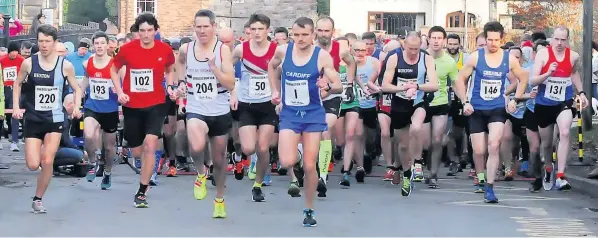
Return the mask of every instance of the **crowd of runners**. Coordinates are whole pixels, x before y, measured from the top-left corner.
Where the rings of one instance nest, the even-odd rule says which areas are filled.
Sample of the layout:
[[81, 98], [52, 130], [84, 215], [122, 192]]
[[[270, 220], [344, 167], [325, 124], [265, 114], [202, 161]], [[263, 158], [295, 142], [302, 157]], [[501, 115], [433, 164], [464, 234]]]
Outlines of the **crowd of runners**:
[[[200, 201], [207, 197], [206, 183], [209, 178], [216, 189], [213, 218], [227, 217], [224, 197], [227, 168], [230, 163], [237, 181], [247, 176], [255, 181], [251, 189], [252, 200], [259, 203], [266, 200], [263, 186], [269, 185], [271, 172], [290, 176], [289, 195], [293, 197], [305, 196], [303, 226], [315, 226], [314, 196], [325, 197], [330, 181], [328, 175], [337, 163], [343, 176], [338, 183], [341, 188], [350, 188], [353, 174], [357, 183], [362, 183], [382, 156], [387, 167], [383, 180], [400, 186], [402, 196], [410, 196], [415, 181], [425, 182], [430, 189], [439, 188], [439, 169], [444, 163], [451, 177], [469, 167], [476, 193], [483, 193], [485, 202], [498, 203], [493, 186], [502, 170], [507, 181], [516, 174], [534, 179], [530, 191], [571, 189], [564, 175], [569, 149], [569, 130], [576, 111], [587, 106], [579, 72], [580, 56], [568, 47], [569, 29], [557, 26], [549, 42], [544, 34], [536, 33], [523, 46], [503, 45], [505, 30], [499, 22], [488, 22], [476, 40], [478, 49], [468, 54], [463, 52], [462, 39], [438, 26], [431, 27], [426, 35], [411, 31], [379, 47], [374, 32], [336, 36], [334, 20], [327, 16], [314, 21], [306, 17], [297, 18], [290, 29], [276, 28], [270, 38], [271, 22], [267, 15], [252, 14], [244, 28], [247, 40], [235, 45], [233, 30], [228, 28], [217, 29], [215, 13], [201, 9], [194, 17], [193, 26], [196, 35], [174, 43], [154, 39], [160, 24], [151, 13], [140, 14], [131, 28], [133, 39], [119, 48], [113, 57], [108, 52], [109, 36], [100, 31], [90, 39], [94, 54], [79, 65], [66, 60], [56, 52], [57, 30], [49, 25], [39, 26], [37, 33], [39, 52], [26, 59], [13, 70], [4, 63], [4, 81], [13, 81], [13, 118], [24, 118], [25, 155], [28, 168], [33, 171], [41, 169], [32, 206], [35, 213], [46, 213], [42, 199], [52, 177], [53, 160], [60, 141], [64, 121], [84, 116], [85, 149], [93, 168], [86, 174], [89, 183], [101, 176], [101, 189], [110, 189], [120, 111], [123, 115], [124, 138], [133, 158], [141, 162], [140, 182], [133, 199], [136, 208], [148, 207], [148, 187], [157, 184], [157, 174], [165, 167], [167, 177], [175, 177], [178, 170], [193, 163], [198, 173], [194, 183], [194, 197]], [[61, 106], [67, 93], [73, 95], [75, 107], [68, 111]], [[156, 153], [163, 146], [165, 151], [164, 160], [156, 161]], [[556, 149], [556, 163], [551, 157]]]

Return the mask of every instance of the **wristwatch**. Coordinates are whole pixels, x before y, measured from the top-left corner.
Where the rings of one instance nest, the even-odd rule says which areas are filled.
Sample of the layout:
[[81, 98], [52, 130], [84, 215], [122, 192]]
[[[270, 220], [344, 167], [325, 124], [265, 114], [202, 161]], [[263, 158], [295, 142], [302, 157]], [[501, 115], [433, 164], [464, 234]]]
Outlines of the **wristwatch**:
[[328, 88], [324, 90], [327, 92], [329, 92], [331, 89], [330, 83], [327, 83]]
[[470, 101], [465, 101], [462, 105], [464, 106], [465, 105], [470, 103]]

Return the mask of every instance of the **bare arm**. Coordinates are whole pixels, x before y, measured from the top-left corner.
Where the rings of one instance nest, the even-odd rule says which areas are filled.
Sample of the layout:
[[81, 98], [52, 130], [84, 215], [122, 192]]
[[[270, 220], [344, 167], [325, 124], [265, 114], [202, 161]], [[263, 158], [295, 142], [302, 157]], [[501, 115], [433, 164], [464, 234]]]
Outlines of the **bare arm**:
[[20, 104], [21, 88], [23, 83], [28, 76], [29, 73], [31, 69], [31, 66], [32, 62], [30, 57], [23, 62], [18, 73], [16, 81], [14, 82], [13, 89], [13, 110], [20, 110]]
[[402, 86], [393, 85], [392, 82], [394, 77], [394, 73], [396, 70], [398, 59], [397, 55], [395, 54], [388, 58], [386, 65], [386, 70], [383, 77], [382, 87], [382, 91], [386, 93], [396, 93], [401, 91], [405, 91], [405, 88], [401, 85]]
[[186, 80], [185, 75], [186, 77], [186, 63], [187, 53], [188, 43], [184, 43], [186, 44], [181, 45], [179, 49], [179, 53], [175, 63], [175, 69], [176, 75], [179, 81], [184, 81]]
[[329, 53], [328, 53], [324, 51], [320, 51], [319, 57], [318, 60], [319, 68], [323, 69], [324, 73], [323, 77], [327, 78], [329, 83], [330, 83], [330, 90], [326, 93], [331, 94], [335, 94], [342, 93], [342, 85], [340, 81], [340, 78], [338, 74], [334, 68], [333, 60]]
[[222, 86], [226, 88], [227, 90], [231, 91], [234, 89], [235, 85], [234, 72], [234, 68], [232, 62], [232, 54], [230, 50], [227, 45], [222, 45], [221, 52], [221, 57], [222, 61], [220, 69], [215, 68], [211, 70]]
[[373, 89], [373, 88], [377, 88], [377, 86], [375, 83], [379, 76], [379, 72], [380, 73], [378, 69], [380, 69], [380, 61], [376, 59], [375, 58], [372, 62], [374, 70], [370, 76], [370, 78], [367, 83], [367, 87]]
[[81, 107], [82, 99], [82, 94], [81, 89], [77, 83], [77, 81], [75, 77], [75, 73], [74, 66], [69, 62], [65, 60], [64, 63], [64, 74], [71, 87], [73, 91], [75, 106], [75, 108], [79, 108]]
[[[378, 59], [380, 61], [382, 61], [386, 58], [387, 54], [388, 53], [381, 51], [383, 52], [380, 52]], [[379, 71], [379, 68], [378, 69]]]
[[234, 66], [242, 57], [243, 55], [243, 48], [241, 43], [234, 48], [232, 55], [232, 62]]
[[437, 73], [435, 69], [435, 64], [434, 60], [432, 56], [427, 55], [425, 56], [427, 71], [427, 76], [428, 80], [426, 83], [419, 85], [419, 90], [421, 90], [425, 92], [433, 92], [437, 91], [439, 87], [438, 82], [438, 77]]
[[575, 87], [577, 89], [577, 93], [583, 91], [583, 86], [580, 74], [580, 66], [581, 68], [579, 57], [580, 59], [579, 54], [575, 52], [571, 52], [571, 58], [573, 67], [573, 71], [571, 76], [572, 78], [572, 83]]
[[79, 85], [81, 89], [86, 90], [89, 85], [89, 78], [87, 74], [87, 67], [89, 60], [89, 58], [82, 63], [85, 70], [85, 74], [84, 78], [80, 83], [80, 85]]
[[356, 68], [356, 63], [353, 56], [350, 53], [349, 48], [341, 45], [341, 49], [340, 54], [342, 60], [346, 63], [347, 67], [346, 66], [347, 72], [347, 81], [349, 85], [351, 85], [355, 82]]
[[536, 56], [534, 62], [534, 64], [532, 70], [531, 86], [536, 86], [543, 83], [543, 82], [553, 73], [549, 71], [543, 74], [541, 74], [542, 69], [547, 62], [548, 56], [548, 50], [544, 49], [540, 51], [539, 51]]
[[478, 55], [477, 51], [470, 55], [460, 71], [456, 81], [454, 89], [457, 96], [464, 103], [468, 101], [466, 94], [467, 94], [467, 86], [469, 78], [473, 72], [474, 69], [478, 59]]
[[[114, 86], [114, 90], [116, 91], [117, 95], [120, 95], [124, 93], [121, 85], [121, 81], [119, 73], [120, 68], [119, 70], [113, 63], [113, 66], [111, 68], [111, 79]], [[123, 79], [124, 81], [124, 76]]]
[[282, 46], [278, 46], [276, 50], [274, 55], [270, 61], [268, 65], [268, 76], [271, 89], [272, 94], [273, 93], [275, 92], [280, 93], [281, 87], [281, 71], [277, 69], [282, 63], [285, 53], [287, 49], [287, 45], [280, 45]]
[[509, 96], [510, 94], [514, 92], [517, 87], [518, 82], [516, 77], [514, 76], [512, 72], [509, 72], [507, 75], [507, 79], [508, 79], [510, 83], [508, 87], [505, 89], [504, 94], [505, 96]]
[[509, 61], [511, 69], [510, 70], [516, 78], [510, 83], [513, 84], [517, 83], [517, 88], [515, 94], [515, 99], [522, 99], [522, 97], [526, 90], [528, 84], [529, 78], [529, 74], [522, 68], [518, 61], [514, 56], [510, 55], [509, 57]]

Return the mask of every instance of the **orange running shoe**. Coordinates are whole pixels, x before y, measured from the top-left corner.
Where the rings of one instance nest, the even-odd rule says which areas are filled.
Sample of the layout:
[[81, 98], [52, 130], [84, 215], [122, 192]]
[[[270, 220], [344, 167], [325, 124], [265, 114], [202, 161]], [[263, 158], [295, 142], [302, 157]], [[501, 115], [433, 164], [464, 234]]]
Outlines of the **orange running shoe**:
[[[244, 162], [236, 162], [234, 166], [234, 173], [235, 179], [240, 180], [242, 180], [244, 176]], [[247, 161], [246, 159], [245, 161]]]
[[162, 174], [162, 170], [165, 163], [165, 158], [160, 158], [157, 169], [157, 174], [160, 175]]
[[228, 172], [232, 172], [234, 169], [234, 164], [227, 164], [227, 170]]
[[175, 166], [169, 166], [167, 173], [167, 177], [176, 177], [177, 175], [177, 170]]

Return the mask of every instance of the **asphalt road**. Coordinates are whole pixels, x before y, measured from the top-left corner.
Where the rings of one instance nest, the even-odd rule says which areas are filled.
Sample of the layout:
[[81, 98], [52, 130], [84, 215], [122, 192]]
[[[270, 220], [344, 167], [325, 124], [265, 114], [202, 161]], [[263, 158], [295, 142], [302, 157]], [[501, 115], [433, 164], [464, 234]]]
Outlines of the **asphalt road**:
[[[500, 203], [495, 205], [483, 204], [483, 195], [473, 193], [472, 181], [462, 174], [460, 178], [445, 178], [440, 181], [441, 188], [432, 190], [419, 183], [409, 198], [402, 197], [398, 186], [391, 185], [377, 177], [368, 177], [365, 184], [353, 183], [351, 189], [341, 189], [337, 183], [339, 174], [331, 174], [328, 197], [317, 199], [315, 212], [319, 227], [307, 228], [301, 226], [302, 219], [303, 199], [290, 197], [286, 192], [288, 177], [273, 176], [273, 186], [265, 187], [267, 202], [255, 203], [251, 201], [251, 180], [238, 181], [229, 175], [225, 199], [229, 218], [222, 220], [211, 219], [215, 189], [210, 184], [208, 198], [202, 201], [194, 200], [192, 190], [194, 176], [182, 175], [175, 178], [160, 177], [158, 186], [152, 188], [147, 196], [151, 206], [147, 209], [137, 209], [132, 206], [133, 195], [137, 188], [138, 176], [122, 164], [113, 171], [113, 185], [111, 190], [101, 191], [98, 178], [94, 184], [82, 179], [67, 177], [58, 177], [53, 180], [44, 199], [48, 214], [34, 214], [30, 212], [36, 172], [28, 172], [14, 168], [0, 171], [0, 178], [14, 181], [0, 186], [0, 236], [171, 236], [320, 236], [477, 236], [511, 237], [532, 236], [595, 236], [598, 232], [598, 213], [590, 211], [598, 207], [598, 201], [572, 192], [544, 192], [530, 195], [525, 181], [501, 182], [495, 187]], [[377, 173], [382, 173], [380, 166]]]

